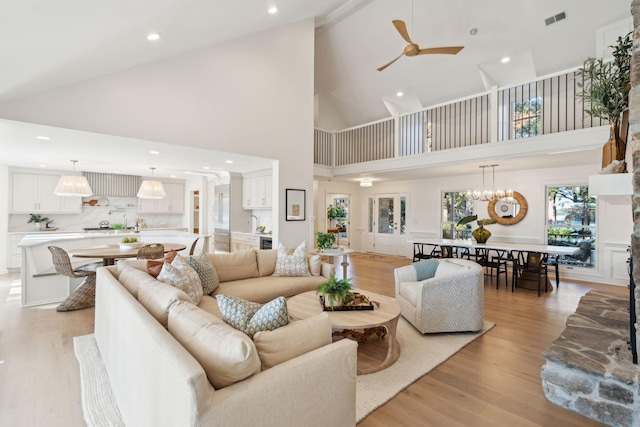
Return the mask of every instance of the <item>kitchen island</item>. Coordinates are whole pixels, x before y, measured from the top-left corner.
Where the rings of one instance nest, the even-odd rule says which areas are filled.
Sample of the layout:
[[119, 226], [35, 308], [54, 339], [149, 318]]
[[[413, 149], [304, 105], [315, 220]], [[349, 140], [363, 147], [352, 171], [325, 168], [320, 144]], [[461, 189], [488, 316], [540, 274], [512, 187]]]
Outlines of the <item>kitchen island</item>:
[[[71, 279], [56, 273], [48, 246], [58, 246], [68, 251], [95, 246], [117, 244], [125, 237], [136, 237], [144, 243], [181, 243], [187, 248], [179, 253], [186, 256], [195, 239], [200, 238], [197, 244], [195, 253], [203, 252], [203, 248], [208, 248], [208, 236], [204, 236], [180, 231], [162, 230], [147, 231], [137, 233], [117, 233], [112, 231], [107, 233], [79, 233], [51, 232], [26, 235], [18, 244], [22, 251], [21, 270], [21, 303], [23, 307], [40, 305], [59, 302], [65, 299], [79, 284], [76, 279]], [[102, 261], [101, 259], [77, 259], [71, 258], [74, 268], [84, 264]]]

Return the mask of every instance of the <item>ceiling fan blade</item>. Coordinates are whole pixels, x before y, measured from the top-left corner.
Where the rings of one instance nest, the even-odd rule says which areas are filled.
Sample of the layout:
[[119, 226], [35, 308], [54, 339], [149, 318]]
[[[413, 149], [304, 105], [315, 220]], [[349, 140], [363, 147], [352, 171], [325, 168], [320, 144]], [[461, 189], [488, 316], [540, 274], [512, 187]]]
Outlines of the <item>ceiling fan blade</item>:
[[450, 47], [440, 47], [420, 49], [417, 55], [430, 54], [448, 54], [455, 55], [465, 47], [463, 46], [452, 46]]
[[376, 70], [381, 71], [382, 71], [395, 62], [401, 57], [405, 54], [403, 53], [388, 63], [381, 67]]
[[404, 40], [411, 44], [413, 44], [413, 43], [410, 38], [407, 31], [405, 22], [401, 20], [393, 20], [392, 22], [395, 27]]

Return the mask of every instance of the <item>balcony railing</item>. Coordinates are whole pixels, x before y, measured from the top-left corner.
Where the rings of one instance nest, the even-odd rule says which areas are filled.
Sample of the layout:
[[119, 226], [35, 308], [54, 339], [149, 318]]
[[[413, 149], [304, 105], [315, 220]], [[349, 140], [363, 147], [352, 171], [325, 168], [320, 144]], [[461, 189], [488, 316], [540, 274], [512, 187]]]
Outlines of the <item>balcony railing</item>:
[[578, 91], [576, 74], [577, 68], [520, 85], [501, 88], [495, 87], [490, 91], [459, 100], [427, 108], [423, 110], [340, 131], [332, 132], [316, 129], [315, 138], [314, 163], [326, 166], [339, 166], [390, 158], [418, 155], [430, 152], [489, 143], [600, 126], [605, 124], [602, 120], [590, 117], [585, 112], [586, 107], [576, 95]]

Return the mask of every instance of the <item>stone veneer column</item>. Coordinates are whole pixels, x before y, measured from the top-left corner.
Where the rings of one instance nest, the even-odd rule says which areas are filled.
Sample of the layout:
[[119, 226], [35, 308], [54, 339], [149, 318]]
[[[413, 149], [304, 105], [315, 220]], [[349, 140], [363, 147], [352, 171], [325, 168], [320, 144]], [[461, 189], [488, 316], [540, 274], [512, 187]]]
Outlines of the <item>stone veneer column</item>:
[[[633, 39], [633, 51], [631, 65], [631, 88], [629, 96], [629, 121], [631, 138], [629, 142], [631, 145], [633, 165], [627, 165], [628, 170], [633, 173], [633, 189], [634, 193], [632, 203], [632, 211], [634, 224], [633, 233], [631, 239], [633, 254], [632, 258], [633, 268], [633, 277], [636, 284], [635, 295], [636, 306], [635, 309], [637, 314], [640, 314], [640, 51], [638, 48], [640, 41], [640, 0], [632, 0], [631, 9], [634, 24]], [[640, 342], [640, 329], [636, 321], [636, 348]]]

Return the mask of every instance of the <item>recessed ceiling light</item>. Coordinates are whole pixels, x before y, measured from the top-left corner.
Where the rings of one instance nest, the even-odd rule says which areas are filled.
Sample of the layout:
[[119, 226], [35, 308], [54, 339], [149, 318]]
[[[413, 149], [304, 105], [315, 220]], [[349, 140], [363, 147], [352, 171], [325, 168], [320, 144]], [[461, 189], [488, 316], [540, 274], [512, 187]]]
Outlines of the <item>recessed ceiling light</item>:
[[176, 175], [172, 175], [169, 177], [173, 178], [176, 178]]
[[38, 136], [35, 138], [42, 140], [49, 140], [52, 138], [45, 136]]
[[122, 172], [118, 170], [114, 170], [113, 173], [118, 174], [120, 174]]
[[44, 164], [39, 164], [38, 166], [42, 168], [46, 168], [48, 166]]
[[509, 57], [505, 57], [501, 59], [501, 61], [504, 65], [504, 63], [508, 63], [510, 60], [510, 58]]
[[400, 91], [396, 93], [397, 97], [401, 97], [403, 96], [403, 92]]
[[470, 32], [469, 30], [470, 35], [476, 35], [478, 33], [478, 29], [474, 27], [475, 28], [470, 29]]
[[160, 154], [160, 152], [155, 150], [152, 150], [148, 152], [151, 154], [156, 154], [154, 155]]
[[269, 8], [268, 11], [269, 14], [273, 14], [272, 15], [277, 13], [278, 9], [276, 6], [273, 6]]
[[225, 163], [229, 164], [233, 164], [233, 160], [226, 160]]
[[147, 36], [147, 40], [151, 41], [155, 41], [160, 39], [160, 34], [158, 33], [152, 33], [148, 35]]
[[208, 170], [211, 168], [207, 166], [204, 166], [203, 168], [204, 170]]

